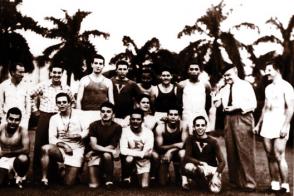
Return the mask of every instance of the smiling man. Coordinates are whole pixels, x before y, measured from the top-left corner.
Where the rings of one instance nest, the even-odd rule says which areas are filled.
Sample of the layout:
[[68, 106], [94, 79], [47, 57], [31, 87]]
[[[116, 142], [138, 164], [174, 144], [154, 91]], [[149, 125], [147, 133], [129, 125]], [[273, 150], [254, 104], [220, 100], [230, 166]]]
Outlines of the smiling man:
[[65, 172], [64, 181], [65, 185], [73, 185], [75, 182], [77, 174], [79, 170], [82, 165], [84, 154], [84, 145], [83, 140], [88, 134], [88, 128], [81, 120], [81, 112], [78, 110], [72, 109], [70, 97], [65, 93], [60, 92], [56, 96], [56, 103], [60, 112], [51, 117], [49, 127], [49, 144], [42, 146], [42, 155], [41, 159], [42, 167], [42, 175], [41, 184], [44, 186], [48, 186], [48, 174], [49, 162], [56, 161], [65, 164]]
[[[39, 116], [39, 118], [35, 137], [34, 154], [33, 168], [34, 174], [34, 179], [37, 183], [40, 180], [38, 175], [41, 173], [40, 169], [40, 165], [41, 147], [44, 145], [49, 143], [48, 138], [48, 133], [49, 121], [51, 117], [58, 112], [58, 108], [56, 104], [55, 98], [58, 93], [63, 92], [67, 93], [69, 95], [71, 105], [74, 101], [74, 97], [71, 91], [69, 86], [61, 82], [61, 77], [63, 72], [63, 68], [59, 65], [55, 64], [50, 66], [49, 70], [50, 76], [50, 80], [39, 84], [30, 92], [30, 96], [32, 103], [32, 112]], [[39, 108], [37, 106], [37, 98], [40, 101]]]
[[149, 185], [149, 175], [151, 166], [150, 159], [152, 152], [154, 139], [153, 132], [144, 126], [142, 126], [144, 115], [143, 111], [139, 109], [136, 109], [131, 112], [130, 119], [130, 126], [123, 128], [122, 135], [120, 141], [120, 148], [122, 156], [121, 160], [122, 164], [121, 171], [122, 169], [122, 180], [125, 185], [129, 185], [131, 182], [131, 178], [132, 170], [135, 165], [136, 171], [139, 178], [139, 183], [142, 188], [147, 188]]
[[271, 83], [266, 87], [265, 92], [265, 101], [261, 116], [254, 130], [257, 134], [261, 128], [260, 134], [264, 139], [264, 147], [267, 154], [270, 174], [271, 180], [271, 185], [270, 190], [274, 192], [280, 191], [289, 193], [290, 189], [288, 181], [288, 166], [286, 160], [285, 154], [286, 144], [289, 137], [290, 123], [291, 119], [293, 115], [294, 107], [294, 92], [293, 88], [290, 83], [284, 80], [281, 75], [279, 66], [280, 62], [279, 63], [278, 58], [274, 63], [268, 64], [265, 69], [266, 76]]
[[182, 187], [185, 191], [190, 189], [188, 182], [187, 177], [191, 178], [196, 181], [197, 185], [202, 185], [208, 188], [212, 192], [217, 193], [221, 191], [221, 175], [223, 171], [225, 166], [225, 162], [224, 157], [221, 151], [220, 145], [218, 144], [217, 140], [210, 136], [206, 135], [207, 123], [207, 119], [203, 116], [197, 116], [193, 121], [193, 135], [188, 137], [185, 144], [185, 160], [183, 168]]

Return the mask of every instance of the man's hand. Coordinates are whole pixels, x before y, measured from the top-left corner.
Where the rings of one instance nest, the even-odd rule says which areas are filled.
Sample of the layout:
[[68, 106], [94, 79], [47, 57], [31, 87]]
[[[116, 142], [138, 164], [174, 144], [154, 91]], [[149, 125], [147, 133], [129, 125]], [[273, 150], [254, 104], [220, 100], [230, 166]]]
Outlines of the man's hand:
[[119, 159], [120, 151], [118, 149], [114, 149], [112, 152], [112, 153], [114, 160], [118, 160]]
[[71, 149], [72, 148], [67, 145], [65, 145], [63, 146], [64, 152], [68, 155], [73, 155], [73, 150]]
[[287, 124], [284, 124], [280, 132], [280, 138], [285, 138], [288, 134], [288, 129], [289, 131], [288, 126]]
[[228, 106], [224, 108], [224, 111], [227, 112], [231, 112], [238, 109], [241, 109], [236, 107], [236, 106]]
[[253, 128], [252, 132], [253, 130], [253, 134], [259, 134], [260, 132], [260, 124], [258, 124]]
[[150, 158], [152, 153], [152, 149], [148, 149], [150, 150], [147, 150], [144, 154], [143, 158]]
[[162, 161], [165, 162], [169, 163], [171, 161], [172, 153], [171, 151], [167, 151], [162, 158]]

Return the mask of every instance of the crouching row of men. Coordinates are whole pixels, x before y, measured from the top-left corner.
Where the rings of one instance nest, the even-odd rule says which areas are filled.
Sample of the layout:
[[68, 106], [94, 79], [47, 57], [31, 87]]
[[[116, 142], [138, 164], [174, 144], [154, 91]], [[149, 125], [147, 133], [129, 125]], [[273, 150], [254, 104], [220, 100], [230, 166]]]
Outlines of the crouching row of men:
[[[194, 118], [192, 131], [180, 121], [178, 109], [170, 109], [165, 121], [158, 124], [152, 132], [144, 124], [144, 113], [139, 109], [134, 109], [131, 113], [129, 126], [124, 128], [113, 121], [114, 115], [114, 105], [108, 102], [103, 103], [101, 107], [101, 120], [95, 121], [88, 127], [83, 124], [82, 113], [78, 110], [72, 109], [69, 96], [65, 93], [58, 93], [56, 97], [56, 103], [60, 112], [51, 117], [49, 127], [49, 144], [43, 145], [41, 158], [42, 172], [41, 182], [43, 186], [48, 186], [48, 169], [51, 162], [63, 163], [65, 169], [64, 176], [64, 183], [69, 186], [74, 184], [84, 162], [87, 162], [89, 170], [89, 188], [96, 188], [103, 184], [108, 188], [112, 187], [114, 175], [114, 161], [120, 158], [121, 162], [121, 175], [123, 184], [129, 185], [132, 181], [132, 173], [136, 171], [140, 186], [144, 188], [149, 187], [149, 180], [159, 180], [160, 184], [165, 185], [168, 180], [168, 165], [173, 161], [176, 179], [186, 191], [190, 189], [191, 179], [200, 184], [205, 185], [211, 192], [219, 192], [221, 188], [221, 174], [225, 166], [224, 158], [216, 139], [206, 135], [207, 120], [202, 115]], [[25, 177], [29, 166], [29, 139], [27, 130], [19, 126], [21, 119], [21, 113], [19, 109], [13, 108], [7, 112], [7, 122], [1, 126], [0, 133], [0, 183], [2, 184], [9, 171], [14, 171], [17, 185], [22, 188], [22, 181]], [[90, 150], [85, 150], [85, 139], [88, 135], [90, 139]]]

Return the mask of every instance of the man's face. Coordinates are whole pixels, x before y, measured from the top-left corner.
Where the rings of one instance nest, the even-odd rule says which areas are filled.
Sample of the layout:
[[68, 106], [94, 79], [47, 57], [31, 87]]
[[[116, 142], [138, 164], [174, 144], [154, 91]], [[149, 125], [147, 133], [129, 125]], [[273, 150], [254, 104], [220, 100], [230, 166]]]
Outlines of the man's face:
[[68, 109], [71, 105], [66, 96], [60, 96], [62, 97], [58, 97], [56, 101], [56, 104], [60, 112], [64, 112], [68, 110]]
[[128, 66], [126, 65], [118, 65], [117, 68], [116, 73], [117, 71], [117, 76], [122, 79], [126, 78], [128, 71]]
[[150, 100], [146, 97], [144, 97], [144, 99], [143, 97], [139, 103], [139, 108], [145, 112], [148, 112], [150, 109]]
[[191, 64], [188, 69], [188, 73], [191, 79], [198, 79], [199, 74], [200, 76], [201, 71], [199, 65], [195, 64]]
[[141, 77], [142, 77], [141, 80], [143, 84], [151, 84], [152, 78], [150, 73], [143, 73]]
[[21, 119], [20, 115], [16, 114], [12, 114], [10, 113], [7, 118], [7, 127], [10, 129], [17, 129], [19, 126]]
[[194, 133], [196, 136], [200, 136], [204, 135], [207, 127], [206, 121], [203, 119], [200, 119], [196, 120], [196, 121], [194, 125], [193, 124], [193, 129]]
[[25, 68], [22, 66], [16, 65], [16, 69], [14, 73], [13, 71], [11, 74], [12, 78], [15, 78], [13, 79], [17, 82], [15, 83], [20, 83], [24, 76], [25, 72]]
[[278, 73], [278, 71], [273, 68], [273, 65], [267, 65], [265, 69], [265, 75], [267, 76], [268, 80], [272, 81], [277, 75]]
[[53, 67], [50, 73], [50, 75], [52, 79], [53, 82], [60, 82], [61, 80], [62, 75], [63, 71], [63, 69], [58, 67]]
[[232, 84], [233, 82], [233, 78], [236, 74], [235, 68], [230, 68], [232, 69], [227, 70], [223, 75], [224, 80], [226, 84]]
[[130, 118], [130, 127], [131, 127], [133, 131], [140, 130], [141, 126], [143, 122], [143, 116], [142, 118], [141, 114], [137, 114], [135, 113], [131, 115]]
[[161, 74], [160, 78], [163, 84], [170, 84], [172, 79], [172, 76], [170, 72], [168, 71], [163, 71]]
[[106, 107], [102, 107], [100, 113], [101, 113], [101, 117], [102, 121], [107, 122], [111, 121], [113, 117], [113, 112], [112, 108]]
[[169, 110], [168, 114], [167, 115], [168, 121], [171, 123], [175, 123], [179, 121], [180, 119], [179, 113], [178, 110]]
[[102, 72], [104, 65], [104, 60], [99, 58], [95, 58], [92, 64], [93, 72], [97, 74], [100, 74]]

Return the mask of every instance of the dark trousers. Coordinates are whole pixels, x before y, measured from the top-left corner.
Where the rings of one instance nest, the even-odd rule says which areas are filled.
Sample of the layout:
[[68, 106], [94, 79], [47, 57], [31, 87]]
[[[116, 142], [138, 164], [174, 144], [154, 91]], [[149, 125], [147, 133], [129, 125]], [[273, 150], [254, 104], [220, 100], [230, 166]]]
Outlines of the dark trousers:
[[255, 175], [255, 139], [252, 131], [254, 124], [254, 119], [252, 113], [248, 113], [246, 114], [231, 114], [225, 116], [225, 141], [226, 145], [227, 157], [229, 176], [230, 182], [235, 184], [243, 188], [256, 188]]
[[42, 146], [49, 143], [48, 136], [48, 132], [50, 117], [56, 113], [51, 113], [41, 112], [39, 118], [37, 127], [35, 135], [34, 153], [33, 164], [33, 172], [34, 180], [40, 180], [41, 174], [41, 150]]

